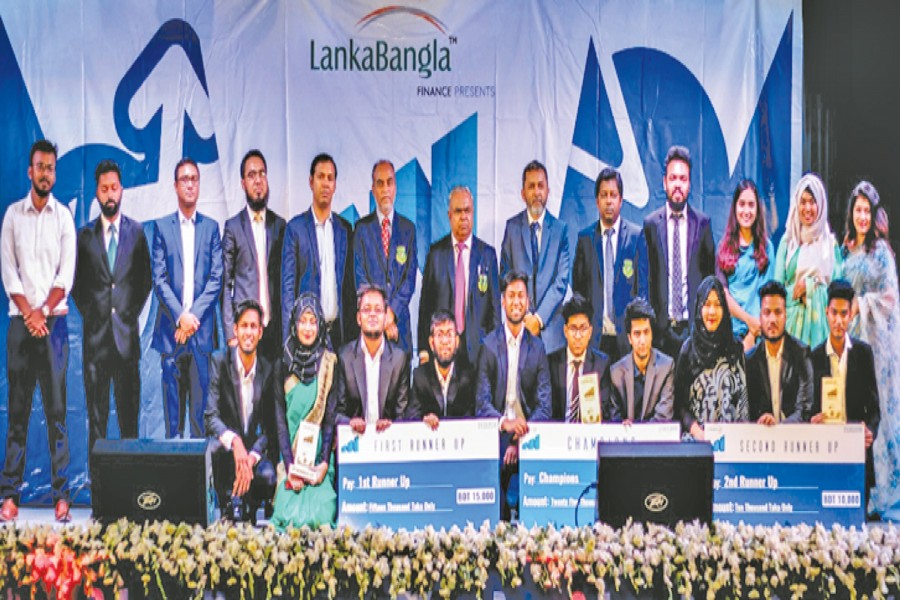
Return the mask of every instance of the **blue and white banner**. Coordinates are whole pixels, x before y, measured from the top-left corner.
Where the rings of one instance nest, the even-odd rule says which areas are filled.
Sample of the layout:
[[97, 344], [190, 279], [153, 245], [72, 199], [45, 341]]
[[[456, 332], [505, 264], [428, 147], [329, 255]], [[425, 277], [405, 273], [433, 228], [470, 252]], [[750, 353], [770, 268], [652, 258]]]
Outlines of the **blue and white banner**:
[[[389, 158], [397, 166], [397, 210], [415, 222], [421, 270], [429, 245], [448, 233], [447, 196], [452, 185], [468, 185], [476, 201], [476, 236], [499, 247], [506, 219], [525, 208], [520, 196], [522, 167], [535, 157], [547, 165], [550, 193], [548, 209], [568, 224], [571, 238], [598, 217], [592, 183], [604, 165], [619, 168], [624, 180], [623, 217], [636, 221], [663, 204], [662, 161], [670, 144], [684, 144], [694, 153], [691, 203], [711, 215], [714, 235], [721, 237], [734, 185], [744, 176], [755, 179], [765, 199], [772, 232], [783, 229], [791, 185], [800, 177], [802, 108], [802, 0], [667, 1], [599, 0], [471, 0], [299, 2], [150, 1], [136, 2], [0, 0], [0, 209], [27, 195], [28, 147], [45, 136], [60, 145], [55, 194], [72, 209], [79, 227], [97, 214], [92, 173], [99, 159], [114, 158], [122, 166], [125, 214], [147, 222], [176, 210], [172, 168], [186, 154], [201, 163], [200, 211], [222, 221], [245, 206], [238, 165], [248, 149], [259, 148], [266, 156], [272, 208], [288, 219], [310, 207], [309, 164], [319, 151], [334, 155], [339, 172], [333, 207], [352, 221], [371, 210], [371, 168], [376, 159]], [[85, 483], [87, 432], [81, 368], [81, 317], [70, 314], [69, 421], [74, 489]], [[145, 310], [141, 436], [163, 435], [159, 359], [149, 346], [155, 304]], [[46, 429], [38, 402], [29, 435], [26, 501], [50, 501]], [[6, 331], [5, 295], [0, 295], [0, 330]], [[7, 416], [0, 406], [0, 447]], [[7, 381], [0, 377], [0, 398], [6, 397]]]
[[836, 523], [846, 526], [861, 526], [865, 520], [865, 463], [864, 426], [860, 424], [835, 425], [785, 424], [770, 427], [756, 424], [706, 424], [704, 433], [712, 446], [715, 458], [713, 519], [736, 523], [793, 525], [819, 522], [829, 526]]
[[498, 522], [500, 505], [498, 420], [494, 419], [444, 420], [435, 431], [423, 423], [394, 423], [380, 434], [368, 426], [364, 435], [358, 435], [348, 426], [338, 426], [338, 522], [360, 528], [369, 525], [411, 529], [429, 526], [449, 528], [454, 525], [464, 527], [468, 522], [479, 526], [485, 521]]
[[526, 436], [521, 439], [519, 447], [519, 487], [520, 493], [519, 520], [527, 526], [552, 524], [556, 527], [582, 525], [594, 522], [596, 507], [596, 490], [594, 486], [597, 478], [597, 442], [680, 441], [680, 427], [679, 423], [639, 423], [628, 426], [620, 424], [602, 424], [532, 423]]

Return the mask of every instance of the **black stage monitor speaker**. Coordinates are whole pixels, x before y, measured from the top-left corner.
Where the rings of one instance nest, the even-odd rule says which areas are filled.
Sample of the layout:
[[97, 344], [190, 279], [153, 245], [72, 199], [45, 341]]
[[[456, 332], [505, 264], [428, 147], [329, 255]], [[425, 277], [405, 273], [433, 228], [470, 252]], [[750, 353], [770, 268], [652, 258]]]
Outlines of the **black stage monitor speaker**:
[[650, 522], [673, 526], [679, 521], [697, 520], [709, 524], [712, 519], [712, 485], [714, 462], [710, 443], [677, 442], [598, 442], [597, 519], [615, 527], [621, 527], [629, 517], [638, 522]]
[[114, 440], [100, 439], [95, 443], [92, 453], [95, 479], [92, 483], [92, 506], [94, 519], [107, 522], [124, 517], [137, 522], [148, 520], [166, 520], [207, 526], [212, 519], [214, 507], [211, 462], [206, 440]]

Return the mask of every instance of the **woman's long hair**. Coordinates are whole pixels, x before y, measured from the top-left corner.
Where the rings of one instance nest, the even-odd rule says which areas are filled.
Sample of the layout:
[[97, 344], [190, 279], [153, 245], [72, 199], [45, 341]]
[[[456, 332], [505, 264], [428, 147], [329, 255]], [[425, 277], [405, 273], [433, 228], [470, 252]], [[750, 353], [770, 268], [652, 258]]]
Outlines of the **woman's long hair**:
[[753, 256], [760, 273], [764, 273], [768, 267], [770, 258], [767, 254], [768, 235], [766, 225], [766, 217], [764, 204], [760, 200], [756, 184], [751, 179], [742, 179], [735, 189], [724, 235], [720, 243], [718, 254], [718, 261], [720, 269], [727, 277], [734, 273], [741, 252], [740, 247], [740, 227], [737, 220], [736, 211], [738, 199], [745, 190], [751, 190], [755, 196], [757, 208], [756, 218], [752, 228], [754, 251]]
[[863, 245], [866, 253], [871, 252], [878, 238], [877, 224], [878, 214], [881, 209], [879, 205], [880, 197], [875, 187], [867, 181], [860, 181], [853, 190], [850, 197], [846, 219], [844, 246], [849, 250], [853, 250], [857, 244], [857, 231], [853, 219], [853, 211], [860, 196], [869, 202], [870, 212], [870, 226], [865, 235]]

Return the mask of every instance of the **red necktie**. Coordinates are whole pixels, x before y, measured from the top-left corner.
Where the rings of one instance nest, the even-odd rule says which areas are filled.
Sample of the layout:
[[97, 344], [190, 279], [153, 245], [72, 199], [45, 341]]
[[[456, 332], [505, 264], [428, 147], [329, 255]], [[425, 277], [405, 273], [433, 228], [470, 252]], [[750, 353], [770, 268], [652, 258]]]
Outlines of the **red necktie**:
[[457, 329], [460, 334], [464, 332], [465, 328], [465, 313], [466, 281], [463, 255], [465, 247], [465, 243], [461, 242], [457, 244], [458, 254], [456, 265], [455, 280], [455, 296], [454, 313]]
[[390, 234], [391, 236], [390, 227], [390, 219], [386, 218], [382, 220], [382, 230], [381, 234], [382, 240], [382, 244], [386, 258], [388, 255], [390, 243]]

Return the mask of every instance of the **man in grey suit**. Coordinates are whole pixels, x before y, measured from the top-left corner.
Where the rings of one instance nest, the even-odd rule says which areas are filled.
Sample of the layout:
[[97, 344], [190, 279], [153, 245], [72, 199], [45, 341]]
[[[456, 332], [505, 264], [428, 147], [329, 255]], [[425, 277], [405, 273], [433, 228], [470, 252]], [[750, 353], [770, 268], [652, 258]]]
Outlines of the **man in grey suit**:
[[349, 424], [356, 433], [363, 434], [368, 425], [374, 425], [379, 432], [388, 428], [394, 420], [401, 420], [406, 411], [409, 392], [411, 354], [388, 340], [384, 333], [387, 299], [384, 289], [364, 284], [360, 287], [357, 298], [357, 321], [360, 327], [361, 337], [342, 346], [338, 354], [336, 424]]
[[527, 287], [530, 310], [525, 317], [524, 326], [534, 337], [540, 337], [548, 354], [565, 346], [561, 308], [570, 282], [571, 266], [567, 225], [557, 219], [546, 210], [549, 188], [546, 169], [543, 164], [535, 160], [527, 164], [523, 171], [523, 184], [521, 195], [526, 204], [526, 210], [510, 218], [507, 222], [501, 247], [500, 270], [499, 276], [501, 281], [509, 271], [519, 271], [528, 275]]
[[625, 325], [632, 352], [613, 365], [610, 370], [612, 393], [607, 417], [609, 421], [630, 424], [634, 422], [664, 422], [673, 420], [674, 396], [674, 360], [653, 347], [653, 324], [656, 318], [655, 311], [643, 297], [637, 297], [628, 304], [625, 311]]

